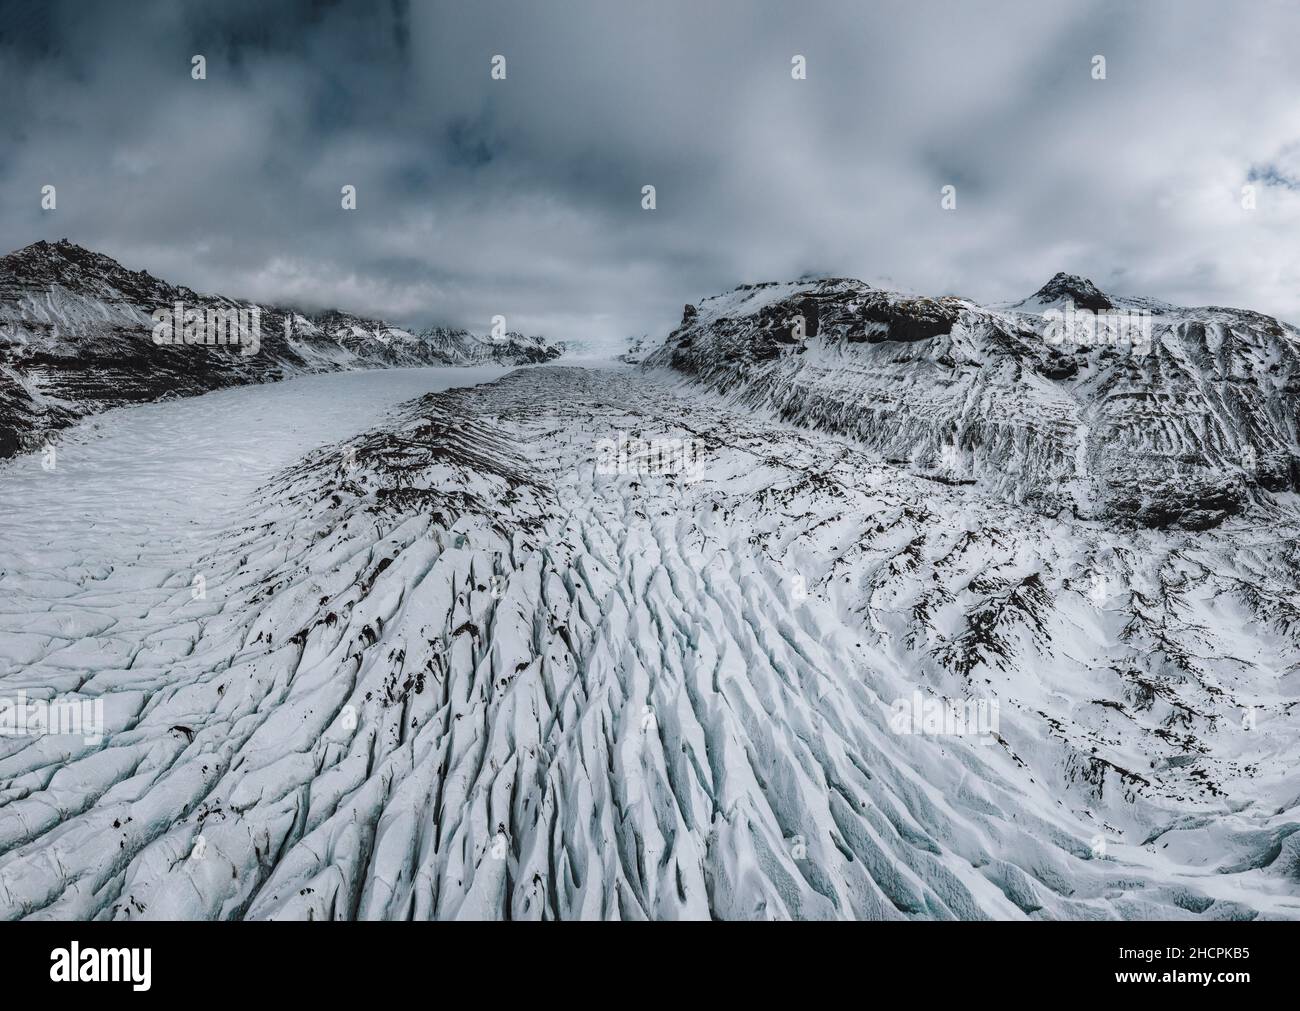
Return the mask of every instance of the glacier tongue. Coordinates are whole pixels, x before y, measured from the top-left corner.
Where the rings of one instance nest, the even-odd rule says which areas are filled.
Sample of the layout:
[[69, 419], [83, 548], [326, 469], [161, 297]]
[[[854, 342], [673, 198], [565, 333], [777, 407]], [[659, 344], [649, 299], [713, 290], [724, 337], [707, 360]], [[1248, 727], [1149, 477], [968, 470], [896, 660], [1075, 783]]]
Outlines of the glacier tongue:
[[[1297, 798], [1287, 752], [1295, 738], [1296, 532], [1230, 521], [1209, 534], [1121, 530], [1018, 511], [975, 489], [915, 475], [849, 442], [775, 421], [657, 373], [545, 367], [412, 401], [397, 419], [285, 469], [242, 506], [243, 521], [194, 550], [213, 592], [195, 601], [187, 573], [162, 568], [161, 551], [86, 568], [75, 550], [40, 544], [40, 568], [5, 564], [3, 691], [44, 685], [105, 699], [109, 733], [101, 746], [0, 738], [0, 914], [10, 917], [491, 918], [872, 918], [1297, 916]], [[983, 704], [997, 722], [979, 734], [899, 732], [898, 711], [940, 698]], [[670, 446], [685, 467], [608, 466], [611, 444]], [[118, 597], [93, 588], [107, 578], [157, 589]]]

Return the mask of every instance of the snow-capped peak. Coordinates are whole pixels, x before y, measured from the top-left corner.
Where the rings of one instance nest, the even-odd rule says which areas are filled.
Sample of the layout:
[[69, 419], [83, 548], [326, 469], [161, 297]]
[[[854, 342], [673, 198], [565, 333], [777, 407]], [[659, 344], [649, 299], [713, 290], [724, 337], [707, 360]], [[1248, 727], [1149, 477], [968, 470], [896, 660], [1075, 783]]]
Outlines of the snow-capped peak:
[[1031, 297], [1020, 304], [1021, 308], [1033, 303], [1044, 307], [1058, 305], [1068, 301], [1079, 307], [1095, 312], [1101, 312], [1110, 309], [1114, 304], [1110, 297], [1089, 280], [1077, 275], [1058, 272]]

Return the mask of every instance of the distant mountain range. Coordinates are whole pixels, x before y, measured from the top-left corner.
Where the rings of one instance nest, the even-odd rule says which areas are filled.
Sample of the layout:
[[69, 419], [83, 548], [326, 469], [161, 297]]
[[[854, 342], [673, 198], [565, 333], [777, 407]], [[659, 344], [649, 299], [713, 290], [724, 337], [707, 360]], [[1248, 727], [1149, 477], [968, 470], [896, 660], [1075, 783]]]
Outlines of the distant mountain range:
[[[231, 385], [273, 381], [296, 375], [365, 368], [534, 363], [559, 357], [563, 347], [544, 339], [510, 332], [500, 338], [480, 337], [462, 329], [438, 327], [416, 332], [337, 310], [311, 315], [285, 308], [240, 302], [220, 295], [204, 295], [123, 266], [111, 258], [65, 241], [36, 243], [0, 258], [0, 458], [36, 447], [50, 433], [86, 415], [124, 404], [195, 394]], [[204, 333], [214, 320], [245, 327], [244, 340], [224, 344]], [[183, 332], [187, 317], [195, 322]]]

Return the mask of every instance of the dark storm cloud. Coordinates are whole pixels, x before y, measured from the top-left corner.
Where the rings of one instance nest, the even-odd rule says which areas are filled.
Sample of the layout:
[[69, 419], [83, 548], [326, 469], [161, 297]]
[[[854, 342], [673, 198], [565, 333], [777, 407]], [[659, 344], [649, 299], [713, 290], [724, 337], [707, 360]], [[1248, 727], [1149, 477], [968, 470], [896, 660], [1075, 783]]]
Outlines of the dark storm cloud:
[[[931, 293], [955, 292], [990, 301], [1025, 296], [1059, 268], [1091, 275], [1101, 286], [1191, 303], [1238, 303], [1300, 318], [1294, 247], [1300, 196], [1292, 187], [1300, 129], [1300, 67], [1291, 59], [1300, 13], [1284, 4], [1141, 3], [750, 2], [663, 0], [652, 5], [554, 0], [511, 3], [179, 2], [162, 0], [0, 4], [0, 246], [66, 236], [151, 272], [204, 289], [309, 306], [337, 305], [414, 324], [445, 320], [484, 330], [499, 312], [515, 327], [562, 337], [611, 337], [670, 328], [684, 302], [740, 282], [831, 272]], [[58, 211], [39, 210], [40, 186], [58, 186]], [[207, 56], [207, 81], [190, 80], [190, 57]], [[358, 210], [340, 209], [342, 185], [358, 187]], [[791, 56], [807, 56], [808, 80], [791, 80]], [[658, 210], [641, 210], [642, 185], [656, 185]], [[957, 210], [940, 209], [939, 189], [957, 186]], [[506, 56], [507, 80], [490, 80], [490, 59]], [[1107, 80], [1091, 79], [1093, 55], [1106, 55]], [[1242, 208], [1244, 185], [1257, 186], [1255, 211]]]

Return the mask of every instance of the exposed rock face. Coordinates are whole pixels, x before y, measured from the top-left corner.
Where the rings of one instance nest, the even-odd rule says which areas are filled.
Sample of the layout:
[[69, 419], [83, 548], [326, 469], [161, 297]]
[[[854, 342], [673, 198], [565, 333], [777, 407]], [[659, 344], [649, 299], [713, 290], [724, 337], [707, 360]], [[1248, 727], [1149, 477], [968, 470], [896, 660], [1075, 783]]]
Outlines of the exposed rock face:
[[884, 341], [910, 342], [923, 341], [949, 332], [957, 318], [957, 310], [952, 300], [914, 299], [899, 301], [879, 296], [867, 301], [860, 310], [862, 318], [867, 324], [879, 324], [884, 330], [867, 327], [863, 335], [868, 343], [880, 343]]
[[[1029, 300], [991, 309], [965, 299], [908, 297], [847, 279], [749, 285], [705, 300], [645, 363], [674, 368], [746, 404], [775, 407], [785, 419], [853, 436], [892, 460], [905, 461], [917, 472], [949, 480], [970, 481], [1046, 513], [1128, 521], [1145, 526], [1205, 529], [1255, 503], [1268, 507], [1271, 493], [1296, 488], [1300, 330], [1255, 312], [1217, 307], [1188, 309], [1149, 300], [1108, 296], [1084, 279], [1059, 273]], [[787, 321], [800, 314], [815, 321], [803, 340], [792, 340]]]
[[1068, 299], [1076, 305], [1094, 312], [1103, 312], [1112, 307], [1110, 299], [1089, 280], [1060, 271], [1032, 297], [1045, 304]]
[[[0, 459], [36, 445], [48, 434], [81, 416], [123, 404], [189, 395], [236, 384], [273, 381], [292, 375], [349, 369], [432, 365], [523, 364], [558, 358], [560, 348], [541, 339], [508, 333], [504, 339], [479, 338], [463, 330], [436, 329], [418, 333], [337, 310], [311, 315], [272, 306], [251, 306], [225, 297], [204, 295], [124, 267], [110, 258], [65, 241], [40, 242], [0, 258]], [[179, 304], [204, 314], [259, 310], [260, 335], [254, 354], [248, 345], [155, 344], [153, 312]]]

